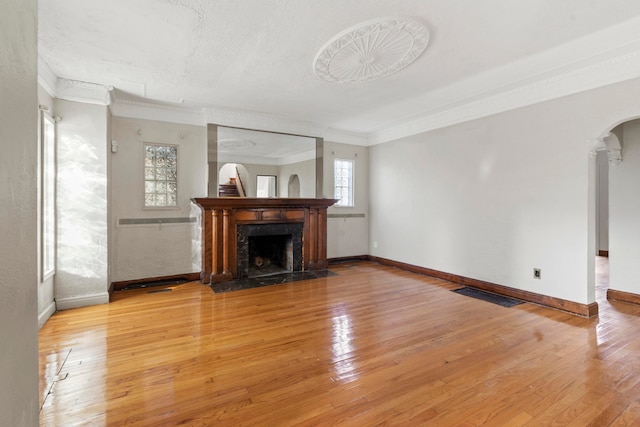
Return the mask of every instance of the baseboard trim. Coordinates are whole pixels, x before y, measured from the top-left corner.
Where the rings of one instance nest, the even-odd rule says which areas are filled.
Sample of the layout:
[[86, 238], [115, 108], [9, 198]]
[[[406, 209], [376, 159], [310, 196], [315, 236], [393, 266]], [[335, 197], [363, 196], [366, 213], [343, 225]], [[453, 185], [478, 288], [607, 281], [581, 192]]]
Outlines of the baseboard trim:
[[340, 257], [328, 258], [328, 264], [334, 264], [347, 262], [354, 261], [365, 261], [369, 260], [369, 256], [367, 255], [359, 255], [355, 256], [350, 256]]
[[119, 291], [124, 289], [133, 285], [139, 285], [156, 282], [165, 281], [177, 280], [196, 281], [200, 281], [200, 272], [195, 273], [189, 273], [166, 276], [159, 276], [155, 277], [131, 280], [124, 281], [112, 282], [110, 288], [113, 291]]
[[623, 291], [616, 290], [612, 289], [607, 289], [607, 299], [610, 300], [640, 305], [640, 295]]
[[96, 305], [105, 304], [109, 303], [109, 295], [108, 291], [103, 293], [80, 296], [76, 297], [60, 298], [55, 298], [55, 305], [58, 310], [64, 310], [83, 307], [88, 306]]
[[380, 264], [396, 267], [403, 270], [438, 278], [463, 285], [522, 300], [584, 317], [594, 317], [598, 315], [598, 303], [584, 304], [549, 296], [513, 288], [449, 273], [373, 256], [369, 256], [369, 259]]
[[40, 314], [39, 312], [38, 319], [38, 329], [42, 328], [42, 327], [46, 322], [56, 311], [56, 305], [55, 301], [52, 301]]
[[609, 258], [609, 252], [608, 250], [604, 251], [606, 250], [599, 250], [598, 252], [598, 256], [605, 257]]

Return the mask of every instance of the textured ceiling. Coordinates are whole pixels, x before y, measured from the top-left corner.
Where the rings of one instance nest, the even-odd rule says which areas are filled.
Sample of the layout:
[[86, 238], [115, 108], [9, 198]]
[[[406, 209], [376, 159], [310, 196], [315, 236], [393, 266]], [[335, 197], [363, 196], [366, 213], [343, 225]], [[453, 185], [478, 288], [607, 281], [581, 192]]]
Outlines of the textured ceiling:
[[[58, 78], [111, 86], [122, 92], [147, 99], [174, 103], [187, 107], [215, 107], [267, 113], [294, 120], [316, 123], [335, 130], [364, 134], [379, 131], [419, 116], [535, 78], [622, 47], [591, 42], [589, 36], [640, 16], [640, 2], [635, 0], [329, 0], [48, 0], [39, 2], [39, 55]], [[377, 80], [337, 84], [320, 79], [314, 72], [312, 64], [318, 50], [337, 34], [362, 22], [389, 16], [406, 17], [421, 23], [429, 29], [429, 46], [416, 61], [398, 73]], [[578, 49], [566, 49], [582, 39]]]

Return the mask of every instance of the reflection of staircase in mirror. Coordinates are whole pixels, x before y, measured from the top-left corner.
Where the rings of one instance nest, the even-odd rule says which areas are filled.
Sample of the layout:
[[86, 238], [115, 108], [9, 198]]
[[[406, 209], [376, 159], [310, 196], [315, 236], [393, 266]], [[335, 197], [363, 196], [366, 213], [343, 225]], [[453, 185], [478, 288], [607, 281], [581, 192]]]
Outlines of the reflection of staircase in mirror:
[[[235, 169], [236, 173], [236, 177], [235, 181], [236, 187], [240, 197], [246, 197], [246, 193], [244, 185], [239, 171], [237, 167]], [[233, 181], [233, 177], [231, 180]]]
[[220, 184], [219, 187], [219, 197], [240, 197], [240, 194], [235, 183], [229, 183], [227, 184]]
[[241, 179], [238, 169], [236, 167], [236, 177], [230, 177], [228, 183], [224, 184], [219, 184], [219, 191], [218, 193], [219, 197], [246, 197], [246, 193], [244, 189], [244, 185]]

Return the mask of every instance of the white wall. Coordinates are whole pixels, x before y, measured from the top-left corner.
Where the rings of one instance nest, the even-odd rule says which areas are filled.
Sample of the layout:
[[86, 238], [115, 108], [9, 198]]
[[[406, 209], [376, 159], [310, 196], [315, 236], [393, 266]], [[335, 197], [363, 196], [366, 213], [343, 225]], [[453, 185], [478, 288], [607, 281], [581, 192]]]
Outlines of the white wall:
[[109, 273], [108, 268], [108, 218], [107, 145], [109, 114], [106, 106], [86, 104], [62, 100], [55, 100], [55, 113], [63, 119], [57, 125], [58, 138], [57, 145], [57, 252], [56, 274], [54, 282], [56, 305], [59, 310], [108, 302]]
[[[370, 147], [370, 244], [370, 253], [377, 256], [582, 303], [592, 303], [595, 299], [593, 284], [593, 257], [595, 250], [595, 220], [591, 220], [591, 210], [595, 216], [595, 200], [591, 193], [591, 169], [595, 170], [595, 159], [588, 157], [588, 142], [610, 129], [620, 119], [639, 110], [638, 104], [628, 95], [640, 89], [640, 81], [635, 80], [449, 127], [392, 142]], [[533, 267], [542, 268], [542, 280], [533, 280]]]
[[20, 2], [3, 1], [0, 7], [0, 90], [2, 95], [0, 103], [0, 145], [3, 151], [0, 160], [0, 288], [0, 425], [18, 427], [38, 425], [38, 363], [37, 352], [38, 282], [36, 264], [37, 260], [36, 211], [37, 123], [38, 116], [37, 89], [37, 1], [25, 0]]
[[[41, 268], [42, 264], [41, 243], [41, 235], [40, 233], [41, 227], [37, 227], [38, 235], [38, 260], [37, 264], [38, 268], [38, 326], [42, 327], [48, 318], [55, 312], [56, 308], [54, 298], [54, 277], [52, 276], [43, 279]], [[38, 104], [46, 108], [48, 113], [54, 117], [54, 99], [38, 84]], [[41, 133], [42, 121], [39, 116], [38, 125], [38, 158], [42, 158], [42, 137]], [[41, 175], [38, 173], [38, 194], [42, 195], [41, 182]], [[40, 196], [38, 199], [38, 212], [41, 213]], [[38, 224], [41, 224], [41, 218], [38, 214]]]
[[609, 185], [610, 183], [609, 204], [610, 231], [609, 238], [610, 255], [609, 262], [610, 273], [609, 284], [610, 289], [640, 294], [640, 279], [638, 273], [638, 268], [640, 257], [640, 192], [638, 192], [638, 183], [640, 183], [640, 119], [623, 124], [622, 152], [623, 160], [619, 165], [610, 166]]
[[337, 143], [324, 141], [324, 161], [323, 184], [324, 198], [334, 198], [334, 159], [354, 160], [354, 207], [329, 207], [327, 225], [327, 252], [328, 258], [335, 258], [364, 255], [369, 254], [369, 166], [368, 147]]
[[[206, 127], [176, 124], [148, 120], [112, 117], [111, 138], [119, 143], [117, 153], [111, 154], [111, 200], [112, 216], [110, 221], [114, 228], [111, 250], [112, 259], [111, 268], [113, 282], [182, 274], [200, 271], [199, 244], [192, 240], [197, 237], [196, 223], [120, 225], [120, 219], [144, 220], [150, 218], [188, 218], [198, 214], [198, 210], [192, 210], [191, 198], [207, 196], [207, 155]], [[144, 142], [178, 145], [178, 208], [144, 208], [143, 155]]]
[[304, 161], [280, 166], [278, 178], [278, 191], [279, 197], [288, 197], [288, 187], [289, 177], [295, 174], [298, 176], [300, 183], [300, 198], [315, 198], [316, 186], [315, 159], [314, 159]]

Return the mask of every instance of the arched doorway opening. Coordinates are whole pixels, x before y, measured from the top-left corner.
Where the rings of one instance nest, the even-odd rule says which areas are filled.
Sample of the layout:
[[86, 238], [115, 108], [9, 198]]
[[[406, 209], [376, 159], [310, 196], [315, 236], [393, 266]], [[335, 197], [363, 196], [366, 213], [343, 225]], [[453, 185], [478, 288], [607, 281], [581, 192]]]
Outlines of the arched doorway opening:
[[246, 197], [249, 190], [247, 186], [249, 182], [249, 173], [247, 169], [243, 164], [231, 163], [226, 163], [219, 169], [218, 181], [219, 185], [218, 192], [218, 197]]
[[637, 182], [640, 182], [640, 119], [630, 118], [617, 123], [593, 141], [591, 152], [593, 161], [590, 166], [593, 171], [590, 175], [595, 202], [590, 205], [595, 217], [590, 232], [594, 243], [593, 247], [595, 278], [594, 283], [589, 282], [589, 291], [600, 304], [612, 299], [620, 299], [625, 300], [640, 299], [640, 294], [634, 280], [636, 273], [634, 266], [640, 254], [640, 245], [635, 237], [640, 233], [640, 201], [637, 195]]
[[288, 197], [293, 198], [299, 198], [300, 196], [300, 182], [299, 178], [297, 174], [294, 174], [289, 177], [288, 184]]

